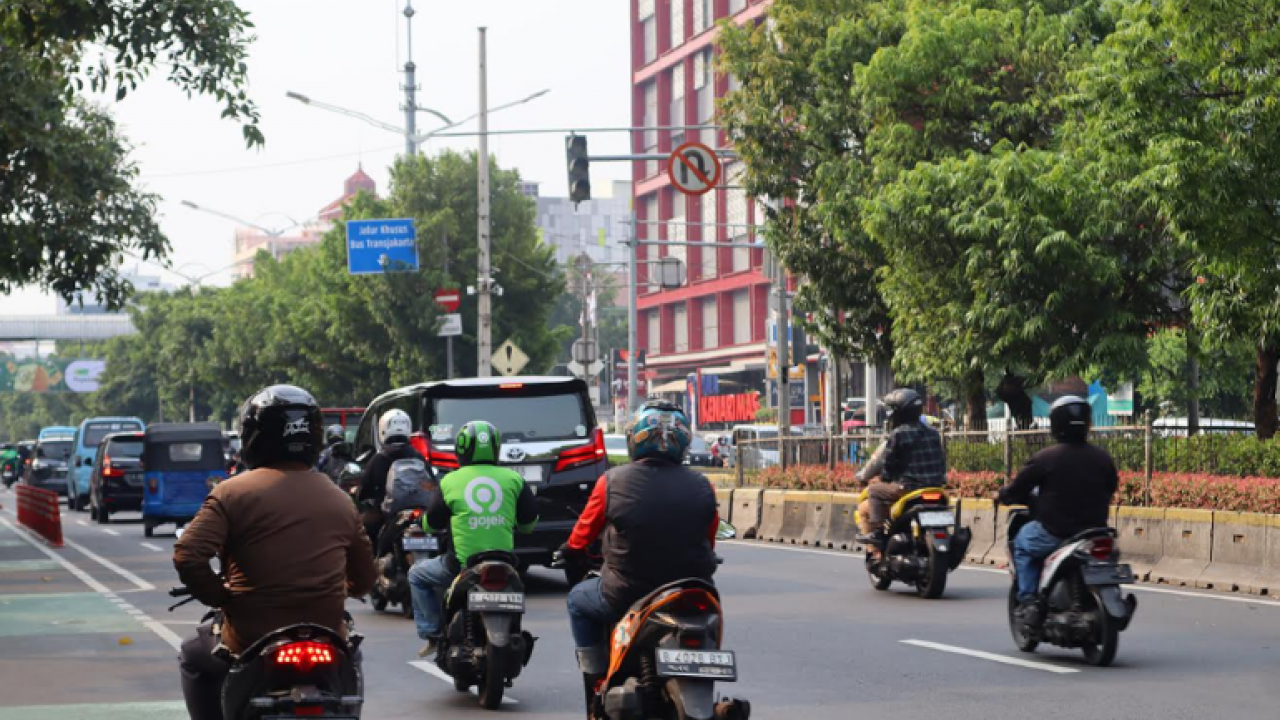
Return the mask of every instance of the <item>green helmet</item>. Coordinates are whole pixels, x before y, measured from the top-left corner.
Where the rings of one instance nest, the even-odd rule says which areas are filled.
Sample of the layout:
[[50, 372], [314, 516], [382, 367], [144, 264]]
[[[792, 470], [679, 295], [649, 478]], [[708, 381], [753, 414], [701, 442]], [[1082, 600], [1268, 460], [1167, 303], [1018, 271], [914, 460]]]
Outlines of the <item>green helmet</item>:
[[498, 460], [501, 442], [499, 432], [491, 423], [480, 420], [466, 423], [459, 432], [456, 438], [455, 448], [460, 466], [466, 466], [476, 464], [496, 464]]

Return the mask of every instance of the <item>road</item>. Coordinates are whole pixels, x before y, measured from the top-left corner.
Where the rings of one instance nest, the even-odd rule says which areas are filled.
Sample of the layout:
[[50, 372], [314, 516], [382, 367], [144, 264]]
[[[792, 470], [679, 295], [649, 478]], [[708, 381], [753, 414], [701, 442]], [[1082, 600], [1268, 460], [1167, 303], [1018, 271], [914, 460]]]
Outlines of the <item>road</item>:
[[[944, 599], [922, 601], [900, 586], [883, 593], [870, 589], [857, 558], [847, 554], [734, 541], [719, 548], [726, 561], [718, 577], [726, 608], [726, 645], [739, 653], [741, 682], [724, 690], [751, 699], [755, 717], [815, 720], [925, 715], [964, 720], [1015, 718], [1210, 718], [1273, 717], [1280, 704], [1280, 600], [1138, 586], [1138, 616], [1123, 637], [1114, 668], [1088, 668], [1076, 653], [1050, 648], [1028, 656], [1014, 650], [1005, 623], [1006, 575], [991, 568], [964, 568], [954, 573]], [[166, 590], [177, 581], [169, 559], [174, 538], [163, 527], [148, 541], [137, 523], [92, 524], [84, 512], [63, 515], [68, 547], [51, 551], [15, 527], [12, 493], [0, 493], [0, 720], [175, 720], [185, 717], [175, 668], [175, 645], [192, 630], [203, 611], [191, 605], [168, 614]], [[366, 718], [481, 717], [489, 714], [417, 663], [412, 622], [353, 602], [350, 608], [365, 639]], [[555, 573], [542, 570], [533, 573], [526, 625], [539, 639], [533, 661], [499, 713], [531, 718], [580, 718], [580, 686], [564, 611], [565, 582]]]

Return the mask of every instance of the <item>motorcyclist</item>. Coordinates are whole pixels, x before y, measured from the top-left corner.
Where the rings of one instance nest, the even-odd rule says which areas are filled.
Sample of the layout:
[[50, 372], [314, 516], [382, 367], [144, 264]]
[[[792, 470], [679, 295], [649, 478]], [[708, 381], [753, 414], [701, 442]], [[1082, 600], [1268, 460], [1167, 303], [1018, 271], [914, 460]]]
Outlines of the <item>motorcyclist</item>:
[[[870, 544], [876, 543], [881, 539], [890, 506], [908, 492], [927, 487], [940, 487], [946, 483], [946, 459], [941, 437], [937, 431], [921, 422], [924, 403], [919, 394], [908, 388], [898, 388], [882, 399], [887, 412], [890, 435], [857, 476], [858, 481], [868, 484], [868, 499], [859, 508], [862, 534], [857, 537], [859, 541]], [[871, 482], [880, 477], [881, 482]]]
[[450, 531], [451, 552], [416, 562], [408, 574], [416, 628], [420, 639], [427, 642], [418, 654], [424, 658], [436, 648], [441, 634], [441, 596], [473, 555], [489, 551], [513, 551], [515, 532], [531, 532], [538, 521], [536, 498], [521, 476], [514, 471], [497, 465], [501, 444], [499, 431], [485, 420], [465, 423], [456, 437], [455, 448], [460, 467], [442, 478], [438, 489], [431, 491], [423, 523], [425, 532]]
[[729, 437], [726, 435], [720, 435], [712, 446], [711, 452], [717, 466], [728, 467], [730, 462], [731, 448], [729, 442]]
[[20, 468], [20, 462], [19, 453], [17, 447], [10, 443], [6, 443], [0, 446], [0, 471], [3, 471], [4, 479], [8, 484], [12, 484], [11, 480], [15, 478]]
[[[173, 561], [179, 576], [197, 600], [221, 611], [221, 620], [202, 624], [180, 649], [180, 667], [184, 696], [192, 720], [221, 720], [220, 692], [228, 665], [212, 655], [219, 642], [236, 654], [279, 627], [310, 622], [345, 633], [344, 599], [362, 596], [372, 590], [375, 572], [368, 541], [352, 503], [325, 476], [311, 470], [320, 449], [322, 420], [319, 406], [309, 393], [292, 385], [274, 385], [255, 393], [240, 409], [244, 461], [250, 469], [231, 482], [218, 483], [175, 545]], [[220, 559], [221, 576], [209, 565], [214, 556]]]
[[1032, 509], [1033, 519], [1024, 525], [1015, 539], [1013, 559], [1017, 576], [1018, 612], [1029, 625], [1038, 625], [1041, 610], [1036, 601], [1043, 561], [1068, 538], [1088, 529], [1107, 526], [1109, 507], [1118, 486], [1118, 472], [1111, 456], [1101, 448], [1087, 442], [1092, 412], [1088, 402], [1075, 395], [1057, 399], [1050, 407], [1051, 434], [1058, 443], [1033, 455], [1010, 484], [999, 490], [998, 499], [1001, 504], [1029, 504], [1034, 493], [1039, 490]]
[[640, 408], [626, 434], [632, 463], [610, 469], [597, 483], [570, 537], [558, 552], [568, 561], [583, 561], [589, 546], [603, 533], [604, 564], [599, 577], [589, 579], [572, 588], [567, 599], [568, 612], [589, 713], [595, 689], [608, 667], [607, 631], [635, 602], [661, 586], [685, 578], [711, 579], [715, 569], [714, 546], [719, 520], [714, 492], [708, 478], [681, 463], [692, 437], [687, 418], [680, 408], [662, 401], [652, 401]]
[[345, 430], [341, 424], [334, 424], [325, 429], [325, 447], [320, 456], [316, 469], [330, 477], [335, 483], [339, 482], [340, 475], [345, 468], [346, 464], [353, 461], [350, 445], [346, 440]]
[[407, 413], [398, 409], [392, 409], [381, 415], [378, 421], [378, 434], [381, 448], [369, 461], [361, 479], [358, 497], [364, 523], [371, 542], [376, 545], [378, 536], [385, 520], [382, 510], [386, 493], [386, 480], [391, 467], [397, 460], [416, 459], [426, 462], [422, 454], [409, 443], [412, 432], [412, 421]]

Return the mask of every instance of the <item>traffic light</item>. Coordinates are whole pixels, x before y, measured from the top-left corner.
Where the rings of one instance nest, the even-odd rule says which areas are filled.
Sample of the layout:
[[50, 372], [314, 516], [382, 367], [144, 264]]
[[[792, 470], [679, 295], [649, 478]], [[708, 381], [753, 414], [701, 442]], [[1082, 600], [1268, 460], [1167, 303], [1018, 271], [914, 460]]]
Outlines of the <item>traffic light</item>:
[[571, 135], [566, 138], [566, 148], [569, 196], [572, 201], [577, 204], [591, 199], [591, 191], [589, 173], [589, 163], [588, 144], [586, 136]]

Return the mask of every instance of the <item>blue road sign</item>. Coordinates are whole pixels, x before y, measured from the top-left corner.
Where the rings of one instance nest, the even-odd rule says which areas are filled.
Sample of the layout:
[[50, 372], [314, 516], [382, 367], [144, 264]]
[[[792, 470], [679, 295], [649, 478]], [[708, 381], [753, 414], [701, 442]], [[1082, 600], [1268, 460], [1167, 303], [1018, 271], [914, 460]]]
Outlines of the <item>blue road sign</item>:
[[347, 240], [348, 270], [350, 274], [373, 274], [391, 272], [416, 271], [419, 267], [414, 220], [410, 219], [382, 219], [351, 221], [347, 222]]

